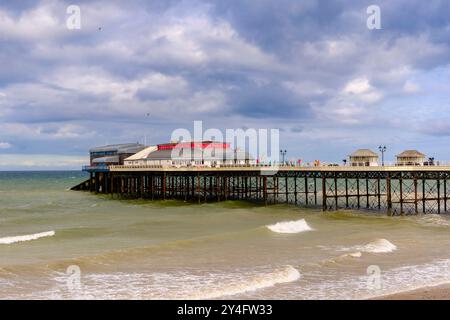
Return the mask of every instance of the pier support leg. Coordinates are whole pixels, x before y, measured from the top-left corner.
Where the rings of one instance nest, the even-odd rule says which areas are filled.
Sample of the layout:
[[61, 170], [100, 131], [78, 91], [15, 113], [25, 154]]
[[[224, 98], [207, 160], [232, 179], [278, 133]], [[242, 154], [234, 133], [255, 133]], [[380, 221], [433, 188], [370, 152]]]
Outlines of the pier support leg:
[[377, 190], [378, 206], [379, 211], [381, 208], [381, 180], [379, 176], [377, 179]]
[[348, 185], [348, 179], [349, 178], [345, 177], [345, 194], [346, 204], [346, 208], [349, 208], [349, 200]]
[[388, 175], [386, 179], [386, 184], [387, 202], [387, 209], [388, 215], [392, 215], [392, 202], [391, 185], [391, 177]]
[[98, 193], [99, 189], [99, 174], [97, 173], [96, 172], [94, 177], [95, 183], [94, 182], [95, 193]]
[[448, 201], [447, 192], [447, 177], [445, 177], [443, 182], [444, 182], [443, 186], [444, 200], [444, 212], [447, 212], [447, 199]]
[[327, 211], [327, 202], [326, 185], [326, 179], [323, 175], [322, 180], [322, 205], [323, 211]]
[[334, 176], [334, 190], [335, 206], [335, 210], [338, 210], [339, 205], [338, 192], [338, 181], [337, 174], [335, 171]]
[[305, 192], [305, 204], [307, 207], [309, 203], [308, 194], [308, 178], [309, 177], [305, 176], [304, 184]]
[[359, 177], [356, 178], [357, 190], [357, 208], [360, 209], [360, 181]]
[[366, 208], [369, 209], [370, 207], [370, 203], [369, 186], [369, 179], [367, 171], [366, 174], [366, 180], [365, 178], [366, 186]]
[[317, 182], [317, 178], [315, 177], [313, 178], [314, 182], [314, 202], [315, 206], [318, 206], [318, 197]]
[[268, 201], [267, 188], [267, 176], [264, 176], [263, 179], [263, 195], [264, 203], [266, 206]]
[[399, 181], [400, 204], [400, 215], [404, 215], [404, 209], [403, 192], [403, 179], [402, 174], [400, 174]]
[[166, 196], [167, 178], [165, 172], [162, 177], [162, 199], [165, 200]]
[[440, 184], [440, 180], [438, 177], [436, 184], [437, 182], [437, 206], [438, 214], [441, 214], [441, 195], [440, 188], [441, 190]]
[[298, 203], [297, 194], [297, 176], [295, 176], [294, 179], [294, 197], [295, 205], [299, 204]]
[[424, 177], [422, 180], [422, 208], [424, 215], [426, 212], [426, 180]]
[[289, 203], [289, 183], [287, 175], [285, 178], [285, 191], [286, 203]]
[[415, 214], [418, 214], [418, 183], [416, 175], [414, 175], [414, 182], [413, 180], [414, 186], [414, 200]]

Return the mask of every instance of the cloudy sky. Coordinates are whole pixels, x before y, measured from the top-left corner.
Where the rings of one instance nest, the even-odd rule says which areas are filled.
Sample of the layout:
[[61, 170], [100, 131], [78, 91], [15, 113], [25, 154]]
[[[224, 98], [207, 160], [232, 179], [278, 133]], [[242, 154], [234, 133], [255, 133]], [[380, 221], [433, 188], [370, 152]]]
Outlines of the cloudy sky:
[[[364, 1], [305, 0], [149, 1], [25, 1], [1, 0], [0, 5], [0, 169], [76, 169], [86, 161], [87, 150], [92, 146], [121, 142], [166, 142], [175, 128], [192, 129], [194, 120], [202, 120], [204, 128], [279, 128], [281, 132], [281, 147], [288, 150], [287, 158], [317, 159], [339, 162], [356, 148], [375, 148], [382, 143], [388, 146], [387, 159], [405, 149], [418, 149], [437, 159], [450, 160], [450, 2], [446, 0]], [[73, 3], [81, 8], [81, 29], [69, 30], [66, 25], [67, 7]], [[375, 4], [381, 8], [381, 30], [367, 29], [367, 6]]]

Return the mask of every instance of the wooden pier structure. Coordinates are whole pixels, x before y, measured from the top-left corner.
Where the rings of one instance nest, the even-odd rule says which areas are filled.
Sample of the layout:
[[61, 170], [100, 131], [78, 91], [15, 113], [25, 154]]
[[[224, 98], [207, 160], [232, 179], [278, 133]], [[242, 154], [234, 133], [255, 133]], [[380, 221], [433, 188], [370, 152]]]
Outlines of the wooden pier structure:
[[199, 167], [117, 166], [102, 168], [93, 167], [86, 169], [90, 174], [90, 179], [72, 188], [72, 190], [83, 190], [98, 193], [109, 194], [113, 197], [125, 198], [164, 199], [178, 199], [186, 201], [205, 202], [232, 200], [242, 200], [258, 202], [266, 205], [284, 203], [307, 207], [321, 208], [325, 211], [344, 209], [355, 209], [383, 211], [390, 215], [424, 214], [431, 213], [448, 213], [450, 209], [450, 167], [431, 166], [353, 167], [348, 166], [330, 167], [319, 167], [281, 166], [277, 168], [251, 165], [247, 166], [223, 166], [219, 168]]

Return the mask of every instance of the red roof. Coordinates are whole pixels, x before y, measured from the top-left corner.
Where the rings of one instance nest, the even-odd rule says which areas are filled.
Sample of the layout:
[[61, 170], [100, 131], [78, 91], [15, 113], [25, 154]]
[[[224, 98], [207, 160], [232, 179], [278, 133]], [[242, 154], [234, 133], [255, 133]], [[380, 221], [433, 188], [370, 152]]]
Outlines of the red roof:
[[209, 141], [202, 141], [200, 142], [187, 142], [171, 143], [161, 144], [157, 145], [158, 150], [168, 150], [178, 148], [188, 148], [192, 149], [196, 148], [207, 149], [205, 148], [224, 149], [229, 149], [230, 147], [230, 143], [226, 143]]

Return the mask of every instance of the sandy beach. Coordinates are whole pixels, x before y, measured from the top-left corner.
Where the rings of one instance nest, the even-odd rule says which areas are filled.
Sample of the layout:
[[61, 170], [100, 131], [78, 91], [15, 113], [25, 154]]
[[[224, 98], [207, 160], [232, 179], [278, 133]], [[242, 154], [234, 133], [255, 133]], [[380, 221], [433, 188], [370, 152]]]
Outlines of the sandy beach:
[[450, 283], [445, 285], [431, 287], [427, 287], [415, 290], [409, 291], [404, 292], [375, 298], [372, 300], [450, 300]]

